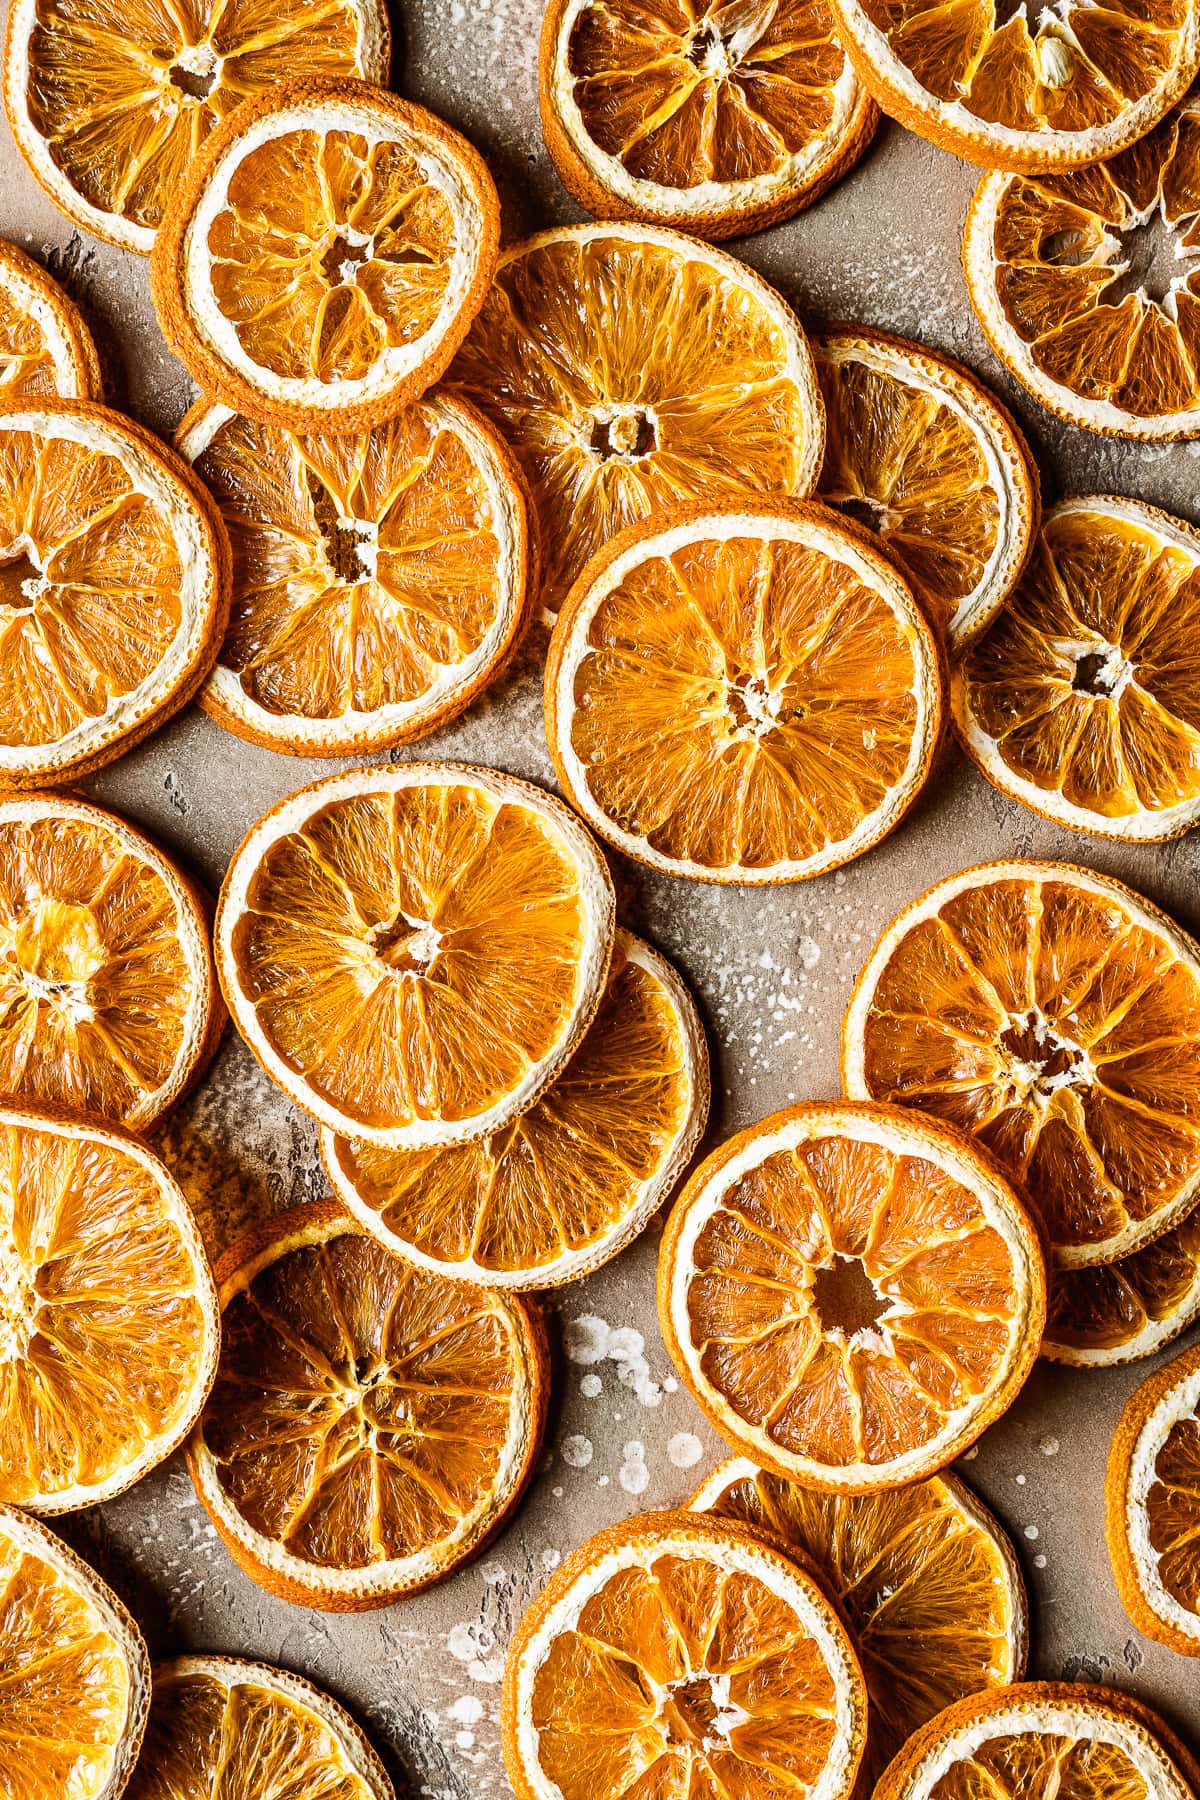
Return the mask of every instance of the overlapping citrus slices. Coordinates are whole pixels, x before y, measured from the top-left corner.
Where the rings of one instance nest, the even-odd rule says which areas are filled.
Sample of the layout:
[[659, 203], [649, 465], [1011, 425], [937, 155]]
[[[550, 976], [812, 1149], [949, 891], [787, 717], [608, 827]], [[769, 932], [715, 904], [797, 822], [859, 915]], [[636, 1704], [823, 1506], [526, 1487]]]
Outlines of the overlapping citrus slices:
[[39, 264], [12, 245], [0, 239], [0, 408], [33, 398], [100, 399], [102, 388], [100, 367], [91, 335], [76, 306]]
[[1107, 1541], [1118, 1590], [1129, 1617], [1142, 1633], [1185, 1655], [1200, 1656], [1200, 1346], [1195, 1346], [1148, 1378], [1130, 1398], [1114, 1436], [1105, 1484]]
[[1042, 1353], [1049, 1360], [1079, 1367], [1109, 1367], [1155, 1353], [1183, 1333], [1200, 1313], [1200, 1212], [1194, 1211], [1182, 1223], [1133, 1254], [1110, 1265], [1057, 1270], [1052, 1286]]
[[801, 1566], [742, 1524], [686, 1513], [649, 1513], [601, 1532], [561, 1564], [519, 1623], [510, 1648], [502, 1697], [503, 1748], [508, 1773], [519, 1800], [596, 1800], [599, 1795], [636, 1795], [639, 1800], [681, 1800], [681, 1796], [796, 1796], [798, 1800], [844, 1800], [853, 1787], [865, 1739], [867, 1700], [862, 1674], [846, 1628], [821, 1587]]
[[814, 201], [854, 164], [874, 133], [878, 115], [833, 34], [832, 13], [825, 0], [786, 0], [767, 6], [753, 0], [551, 0], [543, 22], [539, 59], [539, 92], [544, 139], [563, 182], [578, 202], [596, 215], [673, 224], [710, 239], [734, 236], [780, 221]]

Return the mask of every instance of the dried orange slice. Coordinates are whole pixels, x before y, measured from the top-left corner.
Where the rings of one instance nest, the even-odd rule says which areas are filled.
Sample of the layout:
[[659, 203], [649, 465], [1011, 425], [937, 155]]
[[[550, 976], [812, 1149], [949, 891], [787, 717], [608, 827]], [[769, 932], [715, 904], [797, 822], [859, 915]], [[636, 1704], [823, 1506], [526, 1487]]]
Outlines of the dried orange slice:
[[1019, 1564], [1008, 1535], [968, 1487], [948, 1473], [888, 1492], [858, 1495], [821, 1493], [762, 1471], [747, 1459], [733, 1458], [715, 1468], [691, 1501], [692, 1508], [741, 1521], [771, 1536], [812, 1567], [845, 1614], [861, 1662], [869, 1696], [869, 1727], [865, 1771], [872, 1781], [915, 1729], [951, 1702], [983, 1688], [1002, 1686], [1022, 1678], [1028, 1649], [1028, 1606]]
[[1048, 1360], [1078, 1367], [1110, 1367], [1153, 1354], [1177, 1338], [1200, 1314], [1200, 1212], [1193, 1212], [1184, 1222], [1135, 1253], [1111, 1265], [1057, 1271], [1051, 1289], [1042, 1353]]
[[1106, 1479], [1106, 1531], [1110, 1557], [1121, 1601], [1138, 1631], [1185, 1655], [1200, 1656], [1200, 1345], [1196, 1345], [1149, 1377], [1134, 1393], [1123, 1412], [1112, 1443]]
[[347, 1220], [334, 1203], [322, 1202], [278, 1215], [231, 1249], [216, 1267], [223, 1312], [221, 1360], [213, 1392], [188, 1444], [188, 1461], [198, 1495], [234, 1559], [267, 1591], [300, 1604], [337, 1612], [381, 1606], [443, 1577], [483, 1547], [516, 1505], [538, 1452], [548, 1391], [548, 1364], [541, 1325], [520, 1298], [427, 1274], [391, 1254]]
[[1047, 514], [1034, 558], [992, 629], [954, 671], [951, 692], [954, 723], [964, 747], [985, 777], [1000, 791], [1060, 825], [1122, 839], [1153, 842], [1182, 834], [1200, 820], [1200, 667], [1191, 651], [1200, 628], [1200, 532], [1138, 501], [1104, 496], [1072, 496]]
[[667, 1350], [702, 1409], [726, 1439], [765, 1469], [820, 1490], [863, 1494], [924, 1479], [959, 1455], [1014, 1399], [1036, 1358], [1045, 1312], [1045, 1273], [1037, 1232], [1006, 1180], [966, 1139], [904, 1109], [848, 1103], [805, 1103], [773, 1115], [722, 1144], [693, 1174], [669, 1216], [658, 1260], [658, 1310]]
[[84, 402], [34, 398], [0, 410], [0, 733], [0, 781], [10, 788], [71, 780], [111, 760], [186, 703], [210, 669], [226, 622], [229, 600], [229, 551], [215, 508], [179, 459], [147, 433], [104, 408]]
[[220, 724], [251, 741], [294, 754], [345, 755], [391, 747], [425, 735], [460, 712], [505, 663], [525, 623], [529, 551], [526, 501], [516, 465], [492, 426], [460, 400], [433, 394], [382, 426], [348, 436], [299, 434], [248, 420], [218, 404], [201, 401], [184, 417], [176, 443], [215, 496], [231, 539], [233, 564], [231, 625], [200, 702]]
[[134, 1766], [145, 1726], [151, 1681], [148, 1654], [138, 1629], [117, 1597], [65, 1544], [43, 1526], [14, 1508], [0, 1506], [0, 1763], [8, 1793], [21, 1800], [119, 1800]]
[[615, 224], [579, 226], [544, 232], [503, 252], [492, 289], [448, 377], [492, 418], [514, 448], [530, 482], [541, 530], [543, 601], [555, 611], [586, 563], [618, 530], [659, 507], [686, 500], [719, 501], [747, 490], [801, 496], [812, 490], [822, 458], [823, 414], [812, 358], [803, 332], [787, 304], [753, 272], [722, 252], [657, 227]]
[[0, 1096], [145, 1129], [173, 1105], [199, 1075], [215, 1048], [226, 1017], [215, 987], [204, 911], [193, 884], [153, 845], [118, 816], [82, 802], [53, 795], [0, 798]]
[[1065, 1268], [1115, 1262], [1184, 1219], [1200, 1195], [1200, 951], [1167, 917], [1118, 881], [1066, 864], [1015, 861], [986, 865], [945, 879], [903, 910], [887, 928], [856, 984], [842, 1029], [842, 1073], [847, 1094], [915, 1106], [971, 1133], [998, 1159], [1034, 1209], [1057, 1262]]
[[219, 976], [237, 1026], [268, 1073], [295, 1102], [332, 1130], [393, 1148], [414, 1149], [468, 1141], [501, 1127], [525, 1110], [565, 1067], [604, 992], [614, 933], [614, 894], [606, 866], [593, 841], [559, 800], [511, 776], [461, 765], [417, 763], [331, 775], [280, 802], [251, 829], [229, 867], [214, 928]]
[[440, 378], [488, 290], [498, 247], [499, 203], [488, 169], [469, 143], [432, 114], [362, 82], [295, 78], [245, 103], [214, 131], [174, 191], [156, 239], [151, 262], [151, 291], [164, 335], [205, 394], [258, 421], [304, 431], [359, 432], [393, 417]]
[[879, 118], [836, 39], [827, 0], [651, 0], [551, 0], [544, 17], [539, 54], [539, 96], [544, 139], [563, 183], [580, 204], [598, 217], [636, 219], [679, 226], [707, 239], [735, 236], [778, 222], [809, 205], [845, 174], [867, 147]]
[[846, 1626], [807, 1570], [741, 1524], [681, 1512], [643, 1514], [599, 1533], [563, 1562], [526, 1612], [513, 1637], [505, 1672], [502, 1702], [503, 1755], [518, 1800], [597, 1800], [600, 1795], [636, 1795], [638, 1800], [680, 1800], [681, 1796], [844, 1800], [852, 1790], [865, 1738], [867, 1694]]
[[101, 398], [102, 382], [98, 359], [91, 335], [77, 307], [36, 262], [8, 242], [0, 240], [0, 407], [39, 396], [89, 400]]
[[127, 1488], [166, 1457], [190, 1430], [215, 1375], [219, 1336], [217, 1300], [204, 1247], [183, 1194], [163, 1162], [131, 1138], [22, 1110], [0, 1108], [0, 1498], [40, 1514], [59, 1513], [103, 1501]]
[[957, 652], [987, 627], [1019, 575], [1031, 548], [1040, 507], [1037, 467], [1022, 436], [1007, 412], [969, 370], [915, 343], [855, 326], [833, 326], [822, 330], [812, 341], [826, 412], [826, 452], [816, 496], [868, 530], [892, 560], [952, 652]]
[[554, 626], [545, 673], [546, 735], [563, 791], [592, 827], [619, 850], [663, 872], [706, 881], [753, 883], [792, 881], [817, 875], [863, 853], [897, 824], [925, 781], [941, 729], [941, 678], [935, 637], [903, 582], [860, 533], [817, 506], [747, 497], [709, 509], [690, 507], [660, 513], [620, 534], [581, 574]]
[[256, 1662], [208, 1655], [184, 1657], [156, 1666], [145, 1741], [125, 1800], [223, 1800], [224, 1796], [261, 1800], [395, 1800], [395, 1791], [376, 1753], [348, 1713], [326, 1693], [294, 1674]]
[[[1103, 165], [1044, 179], [992, 173], [983, 178], [969, 209], [962, 242], [968, 294], [989, 342], [1009, 370], [1043, 405], [1063, 419], [1092, 431], [1147, 441], [1200, 436], [1200, 240], [1195, 219], [1200, 211], [1200, 97], [1192, 96], [1142, 141]], [[1200, 13], [1188, 7], [1192, 32], [1200, 31]], [[1146, 14], [1124, 16], [1137, 30]], [[1106, 21], [1116, 16], [1100, 9], [1090, 16]]]
[[162, 0], [16, 0], [10, 10], [4, 65], [5, 105], [21, 155], [60, 210], [86, 231], [130, 250], [148, 253], [164, 211], [209, 133], [238, 103], [298, 69], [314, 74], [386, 81], [390, 50], [387, 10], [380, 0], [280, 0], [265, 10], [253, 0], [194, 0], [184, 9]]
[[418, 1151], [392, 1150], [322, 1131], [321, 1154], [334, 1191], [362, 1227], [390, 1249], [429, 1271], [508, 1288], [545, 1288], [573, 1280], [612, 1258], [642, 1229], [678, 1180], [703, 1132], [709, 1101], [708, 1054], [694, 1002], [678, 975], [653, 949], [624, 930], [618, 930], [606, 993], [567, 1069], [526, 1113], [501, 1130], [464, 1147]]

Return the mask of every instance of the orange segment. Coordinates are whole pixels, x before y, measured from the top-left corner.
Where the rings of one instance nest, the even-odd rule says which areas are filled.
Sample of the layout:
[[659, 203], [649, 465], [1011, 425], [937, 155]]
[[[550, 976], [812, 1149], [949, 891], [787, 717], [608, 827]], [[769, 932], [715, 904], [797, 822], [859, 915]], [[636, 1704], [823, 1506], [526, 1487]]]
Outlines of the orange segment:
[[1131, 1255], [1109, 1266], [1057, 1271], [1052, 1287], [1042, 1354], [1050, 1360], [1076, 1366], [1105, 1367], [1130, 1361], [1159, 1351], [1188, 1328], [1200, 1312], [1200, 1213], [1193, 1212], [1182, 1224]]
[[1114, 1436], [1105, 1483], [1109, 1553], [1121, 1599], [1138, 1630], [1184, 1655], [1200, 1656], [1200, 1346], [1193, 1347], [1146, 1380], [1130, 1398]]
[[0, 240], [0, 406], [32, 398], [100, 399], [103, 393], [97, 354], [88, 329], [76, 306], [35, 261], [7, 242]]

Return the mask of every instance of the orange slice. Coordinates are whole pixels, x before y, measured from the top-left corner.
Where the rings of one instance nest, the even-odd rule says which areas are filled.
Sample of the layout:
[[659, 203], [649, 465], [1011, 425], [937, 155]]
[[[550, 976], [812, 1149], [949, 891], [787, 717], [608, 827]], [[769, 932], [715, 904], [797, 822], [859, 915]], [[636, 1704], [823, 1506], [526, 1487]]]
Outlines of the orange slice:
[[0, 407], [33, 398], [100, 399], [102, 384], [98, 359], [90, 333], [76, 306], [39, 264], [12, 245], [0, 239]]
[[709, 1105], [709, 1056], [692, 997], [672, 967], [644, 942], [618, 930], [606, 993], [567, 1069], [526, 1113], [501, 1130], [464, 1147], [418, 1151], [392, 1150], [322, 1131], [321, 1154], [335, 1193], [363, 1228], [391, 1250], [430, 1271], [498, 1287], [545, 1288], [574, 1280], [612, 1258], [640, 1232], [677, 1182], [703, 1132]]
[[1028, 1649], [1028, 1611], [1024, 1583], [1012, 1544], [993, 1516], [961, 1481], [946, 1473], [890, 1492], [856, 1495], [821, 1493], [762, 1471], [747, 1459], [733, 1458], [716, 1467], [691, 1501], [692, 1508], [741, 1521], [781, 1542], [797, 1559], [810, 1563], [850, 1624], [869, 1693], [869, 1728], [865, 1770], [872, 1781], [915, 1729], [951, 1702], [975, 1691], [1020, 1680]]
[[941, 680], [936, 640], [902, 580], [857, 530], [844, 530], [833, 515], [813, 505], [747, 498], [710, 509], [690, 507], [659, 514], [619, 535], [582, 573], [555, 624], [545, 672], [546, 733], [561, 787], [588, 823], [614, 847], [660, 871], [706, 881], [754, 883], [791, 881], [820, 874], [863, 853], [898, 823], [925, 781], [941, 729]]
[[1153, 1354], [1182, 1334], [1200, 1314], [1200, 1212], [1194, 1211], [1182, 1224], [1131, 1255], [1109, 1266], [1057, 1271], [1052, 1287], [1042, 1353], [1048, 1360], [1079, 1367], [1110, 1367]]
[[669, 1216], [658, 1260], [658, 1309], [666, 1348], [702, 1409], [725, 1438], [763, 1468], [807, 1486], [843, 1494], [866, 1493], [924, 1479], [962, 1453], [1012, 1402], [1036, 1359], [1045, 1311], [1045, 1275], [1037, 1232], [1007, 1182], [968, 1142], [935, 1122], [894, 1107], [809, 1102], [773, 1115], [722, 1144], [693, 1174]]
[[134, 1623], [117, 1597], [60, 1539], [18, 1510], [0, 1505], [0, 1759], [7, 1791], [18, 1800], [116, 1800], [126, 1787], [144, 1731], [151, 1679], [147, 1649]]
[[215, 1048], [226, 1017], [214, 984], [205, 917], [197, 891], [161, 851], [119, 817], [83, 802], [52, 795], [0, 798], [0, 1096], [146, 1129], [166, 1111], [198, 1077]]
[[417, 1149], [469, 1141], [501, 1127], [526, 1110], [565, 1067], [603, 994], [613, 942], [615, 897], [604, 859], [562, 802], [513, 777], [460, 764], [412, 764], [344, 772], [313, 784], [282, 801], [254, 825], [229, 865], [215, 927], [218, 972], [236, 1024], [269, 1075], [302, 1108], [333, 1130], [391, 1148]]
[[1134, 499], [1074, 496], [1048, 513], [1033, 561], [990, 632], [955, 669], [951, 691], [954, 722], [965, 749], [992, 786], [1060, 825], [1122, 839], [1154, 842], [1181, 834], [1200, 820], [1200, 670], [1191, 651], [1200, 627], [1200, 532]]
[[529, 552], [527, 511], [521, 480], [509, 453], [492, 427], [461, 401], [438, 395], [413, 404], [389, 423], [348, 436], [297, 433], [254, 423], [215, 403], [199, 401], [180, 425], [176, 443], [215, 496], [234, 548], [230, 628], [200, 702], [219, 723], [248, 740], [288, 753], [342, 756], [395, 746], [426, 734], [462, 711], [504, 664], [525, 625]]
[[1118, 881], [1066, 864], [1015, 861], [990, 864], [945, 879], [903, 910], [887, 928], [856, 984], [842, 1028], [842, 1073], [847, 1094], [915, 1106], [971, 1133], [998, 1159], [1030, 1203], [1060, 1267], [1115, 1262], [1181, 1222], [1200, 1196], [1200, 949], [1166, 917]]
[[873, 135], [879, 117], [835, 38], [827, 0], [733, 0], [551, 0], [544, 17], [539, 54], [539, 96], [544, 139], [563, 183], [579, 203], [598, 217], [632, 219], [676, 225], [708, 239], [735, 236], [781, 221], [813, 202], [854, 165]]
[[164, 335], [204, 393], [255, 420], [304, 432], [356, 433], [393, 417], [440, 378], [488, 291], [498, 246], [499, 204], [492, 178], [471, 144], [433, 115], [363, 82], [296, 77], [243, 104], [213, 132], [174, 190], [154, 245], [150, 286]]
[[518, 1624], [507, 1660], [502, 1699], [503, 1756], [518, 1800], [593, 1800], [614, 1794], [648, 1800], [718, 1797], [842, 1800], [851, 1793], [864, 1744], [867, 1702], [863, 1678], [846, 1628], [822, 1589], [802, 1567], [743, 1526], [686, 1513], [648, 1513], [601, 1531], [559, 1566]]
[[[963, 259], [969, 297], [991, 346], [1010, 372], [1049, 410], [1075, 425], [1117, 437], [1161, 441], [1200, 435], [1200, 241], [1196, 221], [1200, 206], [1200, 97], [1191, 97], [1137, 145], [1100, 166], [1041, 180], [994, 173], [984, 177], [969, 208], [963, 239]], [[1192, 32], [1200, 31], [1200, 13], [1188, 8]], [[1127, 19], [1138, 30], [1145, 13]]]
[[217, 1301], [205, 1250], [182, 1192], [164, 1164], [133, 1139], [25, 1111], [0, 1107], [0, 1498], [42, 1515], [68, 1511], [112, 1498], [166, 1458], [190, 1430], [215, 1375], [219, 1338]]
[[548, 1391], [548, 1364], [541, 1325], [519, 1298], [430, 1275], [389, 1254], [326, 1201], [278, 1215], [231, 1249], [216, 1267], [223, 1312], [223, 1344], [215, 1388], [188, 1444], [188, 1462], [199, 1497], [235, 1561], [263, 1588], [287, 1600], [333, 1612], [379, 1607], [442, 1578], [478, 1551], [500, 1529], [520, 1497], [539, 1449]]
[[966, 368], [913, 342], [853, 326], [832, 326], [814, 338], [813, 349], [826, 410], [827, 448], [816, 496], [868, 530], [898, 569], [951, 651], [957, 652], [986, 628], [1019, 575], [1031, 549], [1040, 507], [1037, 468], [1022, 435], [1003, 407]]
[[1118, 1590], [1126, 1611], [1139, 1631], [1185, 1655], [1200, 1656], [1200, 1345], [1196, 1345], [1148, 1378], [1133, 1394], [1124, 1411], [1113, 1439], [1105, 1484], [1107, 1542]]
[[190, 700], [212, 665], [228, 613], [229, 551], [216, 511], [180, 461], [145, 431], [90, 403], [33, 398], [0, 411], [0, 750], [0, 782], [17, 788], [74, 779], [113, 759]]
[[142, 1752], [125, 1800], [222, 1800], [226, 1796], [257, 1800], [395, 1800], [395, 1791], [375, 1752], [347, 1712], [328, 1695], [296, 1675], [255, 1662], [208, 1655], [184, 1657], [155, 1667], [150, 1711]]
[[386, 81], [390, 49], [386, 6], [379, 0], [280, 0], [266, 10], [254, 0], [192, 0], [186, 9], [158, 0], [17, 0], [10, 9], [4, 65], [5, 105], [19, 151], [59, 209], [85, 231], [130, 250], [148, 253], [164, 211], [210, 132], [238, 103], [294, 71]]
[[586, 563], [617, 531], [659, 507], [687, 500], [718, 501], [750, 490], [796, 496], [811, 492], [822, 459], [823, 415], [811, 354], [792, 310], [757, 275], [722, 252], [653, 226], [584, 225], [545, 232], [503, 252], [494, 285], [451, 370], [450, 380], [491, 417], [512, 445], [529, 480], [541, 529], [543, 601], [555, 611]]

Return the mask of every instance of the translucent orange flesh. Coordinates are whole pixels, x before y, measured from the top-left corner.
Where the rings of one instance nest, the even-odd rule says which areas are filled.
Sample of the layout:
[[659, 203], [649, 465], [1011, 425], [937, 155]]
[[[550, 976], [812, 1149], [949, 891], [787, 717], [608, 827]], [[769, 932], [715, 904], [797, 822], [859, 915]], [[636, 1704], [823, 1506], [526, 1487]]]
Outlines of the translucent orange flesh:
[[977, 1402], [998, 1380], [1023, 1301], [1009, 1249], [971, 1192], [928, 1161], [848, 1137], [829, 1137], [771, 1154], [730, 1187], [697, 1238], [685, 1301], [688, 1329], [704, 1378], [738, 1418], [762, 1430], [784, 1453], [836, 1468], [857, 1463], [880, 1467], [934, 1440], [953, 1412]]
[[666, 856], [712, 867], [762, 869], [811, 857], [848, 838], [867, 816], [883, 805], [906, 771], [918, 719], [919, 648], [914, 627], [848, 566], [800, 543], [740, 538], [724, 541], [701, 539], [637, 565], [595, 611], [575, 674], [570, 740], [596, 803], [620, 828]]
[[411, 787], [394, 794], [367, 794], [329, 804], [269, 848], [249, 885], [247, 909], [234, 928], [233, 945], [243, 987], [273, 1048], [316, 1092], [364, 1125], [391, 1128], [422, 1119], [474, 1118], [507, 1097], [560, 1040], [578, 1001], [579, 966], [585, 923], [576, 865], [540, 818], [518, 804], [500, 803], [476, 788]]
[[1052, 1286], [1046, 1332], [1047, 1342], [1081, 1351], [1115, 1351], [1135, 1342], [1149, 1328], [1173, 1317], [1200, 1294], [1200, 1215], [1196, 1214], [1143, 1249], [1109, 1266], [1059, 1271]]
[[662, 1555], [647, 1568], [622, 1568], [585, 1602], [575, 1628], [558, 1633], [534, 1679], [531, 1710], [541, 1769], [567, 1800], [594, 1800], [601, 1794], [648, 1800], [753, 1800], [762, 1795], [804, 1795], [818, 1782], [834, 1741], [836, 1696], [832, 1676], [819, 1648], [791, 1607], [752, 1575], [725, 1572], [699, 1548], [690, 1555]]
[[1024, 1732], [990, 1738], [973, 1753], [959, 1757], [928, 1790], [929, 1800], [979, 1800], [986, 1794], [996, 1800], [1014, 1800], [1053, 1795], [1062, 1800], [1147, 1800], [1152, 1789], [1129, 1755], [1117, 1745], [1088, 1736], [1070, 1738], [1032, 1728]]
[[570, 34], [567, 59], [573, 95], [591, 140], [604, 152], [619, 159], [633, 178], [676, 189], [787, 174], [790, 160], [817, 147], [833, 125], [836, 87], [846, 62], [833, 34], [830, 10], [823, 0], [786, 0], [768, 7], [753, 0], [591, 0], [578, 14]]
[[442, 308], [456, 251], [456, 227], [450, 203], [401, 144], [388, 138], [374, 143], [351, 131], [289, 130], [242, 155], [230, 179], [226, 206], [215, 215], [207, 235], [211, 284], [218, 308], [231, 323], [246, 356], [276, 377], [330, 383], [358, 381], [373, 373], [388, 349], [415, 343], [432, 328]]
[[290, 75], [351, 76], [366, 73], [359, 57], [359, 26], [349, 0], [190, 0], [180, 9], [163, 0], [36, 0], [36, 25], [30, 40], [26, 96], [33, 127], [46, 139], [51, 158], [82, 198], [100, 210], [153, 230], [208, 134], [241, 100]]
[[55, 744], [88, 719], [102, 719], [120, 698], [139, 687], [156, 670], [180, 625], [183, 569], [165, 510], [137, 490], [115, 457], [67, 439], [11, 429], [0, 431], [0, 744], [37, 747]]
[[92, 1602], [66, 1577], [38, 1555], [21, 1549], [0, 1523], [0, 1769], [9, 1792], [23, 1800], [94, 1800], [107, 1790], [116, 1752], [124, 1739], [130, 1696], [129, 1672], [124, 1657]]
[[588, 558], [621, 528], [663, 505], [692, 499], [709, 501], [746, 492], [793, 494], [803, 479], [811, 427], [802, 393], [788, 369], [788, 342], [756, 297], [703, 259], [660, 244], [599, 235], [546, 243], [505, 261], [452, 369], [451, 377], [496, 423], [516, 450], [531, 483], [542, 528], [544, 602], [556, 609]]
[[20, 399], [55, 396], [59, 391], [59, 371], [42, 326], [6, 281], [0, 268], [0, 405], [9, 405]]
[[221, 425], [195, 466], [217, 498], [234, 551], [233, 607], [220, 662], [236, 673], [249, 701], [281, 717], [336, 718], [419, 701], [450, 670], [480, 649], [503, 606], [520, 602], [502, 589], [495, 513], [487, 482], [463, 439], [417, 405], [383, 427], [353, 436], [301, 436], [236, 417]]
[[[1012, 179], [1000, 199], [991, 250], [994, 265], [988, 277], [1008, 321], [1041, 373], [1086, 400], [1106, 403], [1140, 420], [1200, 407], [1200, 240], [1196, 217], [1200, 210], [1200, 103], [1179, 107], [1143, 141], [1104, 163], [1060, 176]], [[1072, 10], [1072, 21], [1108, 18], [1103, 9]], [[1139, 223], [1154, 208], [1149, 225]]]
[[64, 1107], [70, 1111], [135, 1124], [153, 1111], [155, 1094], [173, 1075], [184, 1044], [185, 1021], [195, 1000], [194, 983], [180, 945], [175, 901], [157, 871], [122, 846], [101, 824], [54, 817], [0, 824], [0, 1094]]
[[960, 603], [983, 585], [996, 550], [1002, 520], [1000, 502], [980, 440], [961, 415], [930, 392], [840, 351], [818, 354], [817, 367], [826, 407], [826, 454], [817, 496], [876, 534], [881, 547], [900, 570], [933, 624], [944, 633]]
[[866, 1083], [872, 1095], [935, 1113], [977, 1136], [1021, 1185], [1054, 1247], [1102, 1246], [1168, 1207], [1200, 1176], [1200, 978], [1153, 926], [1134, 922], [1118, 895], [1092, 894], [1069, 880], [983, 880], [943, 904], [933, 918], [914, 924], [896, 946], [878, 981], [864, 1029]]
[[1157, 1558], [1157, 1573], [1162, 1584], [1182, 1608], [1200, 1618], [1200, 1418], [1194, 1412], [1173, 1425], [1155, 1461], [1155, 1481], [1146, 1495], [1145, 1508], [1151, 1544]]
[[515, 1428], [517, 1332], [512, 1308], [480, 1288], [439, 1279], [410, 1267], [365, 1237], [347, 1234], [318, 1246], [286, 1251], [225, 1308], [220, 1373], [198, 1429], [216, 1464], [216, 1478], [228, 1503], [259, 1534], [282, 1545], [290, 1555], [321, 1569], [359, 1568], [439, 1549], [461, 1524], [485, 1513], [494, 1496], [508, 1439]]

